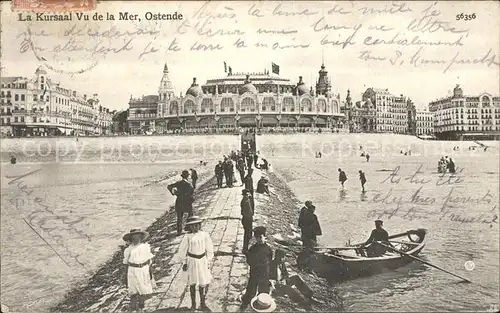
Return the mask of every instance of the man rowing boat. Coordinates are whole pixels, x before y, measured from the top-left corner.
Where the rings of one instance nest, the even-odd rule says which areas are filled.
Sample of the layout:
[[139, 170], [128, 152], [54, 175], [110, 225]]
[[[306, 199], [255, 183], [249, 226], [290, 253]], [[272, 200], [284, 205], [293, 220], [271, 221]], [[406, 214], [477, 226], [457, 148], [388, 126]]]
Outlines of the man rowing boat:
[[387, 231], [381, 227], [383, 226], [383, 220], [375, 220], [375, 229], [373, 229], [369, 238], [365, 243], [360, 246], [365, 249], [359, 250], [363, 257], [365, 255], [364, 250], [366, 250], [368, 257], [375, 257], [382, 256], [386, 252], [386, 248], [376, 243], [377, 242], [381, 242], [386, 245], [393, 246], [389, 241], [389, 235]]

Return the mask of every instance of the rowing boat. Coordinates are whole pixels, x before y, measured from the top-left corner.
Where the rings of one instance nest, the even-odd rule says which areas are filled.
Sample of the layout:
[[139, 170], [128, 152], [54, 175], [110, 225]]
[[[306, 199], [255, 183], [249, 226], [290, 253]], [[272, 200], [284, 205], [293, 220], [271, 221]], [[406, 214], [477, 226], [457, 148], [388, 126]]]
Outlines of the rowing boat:
[[[425, 241], [426, 229], [417, 229], [389, 236], [389, 241], [394, 248], [386, 251], [383, 255], [375, 257], [367, 257], [360, 248], [355, 246], [336, 248], [325, 248], [326, 251], [317, 254], [313, 261], [312, 267], [318, 274], [327, 276], [336, 280], [346, 280], [358, 277], [367, 276], [394, 269], [407, 265], [414, 260], [407, 255], [416, 256], [421, 252], [425, 245]], [[400, 251], [409, 255], [399, 253], [395, 251]]]

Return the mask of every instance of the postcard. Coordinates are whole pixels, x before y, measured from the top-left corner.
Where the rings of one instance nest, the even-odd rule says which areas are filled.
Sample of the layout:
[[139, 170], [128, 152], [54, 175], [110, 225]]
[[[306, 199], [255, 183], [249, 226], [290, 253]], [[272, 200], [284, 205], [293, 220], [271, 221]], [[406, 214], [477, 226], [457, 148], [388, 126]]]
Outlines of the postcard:
[[1, 160], [1, 312], [349, 312], [439, 312], [446, 311], [499, 312], [500, 73], [499, 3], [491, 1], [166, 1], [14, 0], [1, 2], [0, 156]]

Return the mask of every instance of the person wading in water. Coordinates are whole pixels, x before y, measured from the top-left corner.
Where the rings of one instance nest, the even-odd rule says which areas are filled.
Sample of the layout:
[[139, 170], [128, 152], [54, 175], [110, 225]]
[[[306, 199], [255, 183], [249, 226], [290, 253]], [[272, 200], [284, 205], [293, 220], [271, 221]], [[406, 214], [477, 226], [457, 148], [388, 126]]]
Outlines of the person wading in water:
[[186, 225], [190, 232], [183, 238], [179, 247], [179, 257], [185, 261], [182, 268], [187, 275], [187, 282], [190, 287], [191, 305], [191, 310], [196, 310], [196, 286], [199, 286], [200, 304], [200, 309], [204, 311], [210, 311], [206, 304], [206, 297], [209, 285], [212, 280], [212, 275], [210, 271], [210, 266], [214, 257], [213, 244], [210, 235], [206, 232], [200, 230], [202, 221], [199, 217], [193, 216], [188, 218]]
[[366, 182], [366, 180], [365, 173], [361, 170], [359, 170], [359, 177], [361, 184], [362, 188], [362, 192], [365, 192], [365, 190], [364, 186]]
[[192, 204], [194, 201], [193, 192], [194, 194], [194, 188], [188, 180], [190, 175], [188, 170], [184, 170], [181, 175], [182, 179], [177, 182], [173, 184], [168, 185], [167, 188], [171, 194], [177, 196], [175, 204], [175, 210], [177, 214], [177, 235], [182, 235], [182, 225], [184, 213], [188, 213], [188, 217], [193, 216], [193, 211]]
[[344, 188], [344, 184], [347, 179], [347, 177], [344, 171], [340, 168], [338, 169], [339, 175], [339, 180], [341, 183], [342, 188]]

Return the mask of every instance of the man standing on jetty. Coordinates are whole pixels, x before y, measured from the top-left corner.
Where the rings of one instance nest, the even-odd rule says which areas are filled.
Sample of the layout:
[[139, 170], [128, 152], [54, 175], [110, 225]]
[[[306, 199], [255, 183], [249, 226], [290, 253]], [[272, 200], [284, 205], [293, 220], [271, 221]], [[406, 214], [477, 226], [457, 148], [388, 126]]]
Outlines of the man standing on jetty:
[[215, 174], [217, 181], [217, 186], [218, 188], [222, 188], [223, 177], [224, 175], [224, 170], [222, 161], [219, 161], [217, 165], [215, 167]]
[[242, 199], [240, 205], [241, 207], [242, 225], [244, 229], [244, 239], [242, 253], [247, 255], [249, 242], [252, 236], [253, 222], [253, 215], [254, 215], [248, 190], [243, 189], [242, 194]]
[[224, 163], [224, 167], [226, 179], [226, 186], [229, 187], [233, 187], [233, 179], [234, 173], [233, 162], [228, 158], [227, 157]]
[[194, 189], [196, 189], [196, 183], [198, 179], [197, 171], [194, 169], [192, 168], [190, 169], [191, 173], [191, 177], [193, 188]]
[[250, 200], [252, 205], [252, 210], [255, 211], [254, 194], [253, 177], [252, 179], [253, 169], [249, 167], [247, 176], [244, 179], [244, 183], [245, 189], [249, 192], [251, 196]]
[[344, 188], [344, 184], [347, 179], [347, 177], [344, 171], [340, 168], [338, 168], [339, 176], [339, 180], [341, 183], [342, 188]]
[[270, 271], [270, 264], [272, 260], [273, 254], [272, 250], [265, 241], [266, 228], [260, 225], [253, 230], [255, 238], [257, 242], [250, 248], [247, 254], [247, 262], [250, 268], [249, 274], [249, 278], [245, 294], [242, 298], [242, 303], [240, 307], [241, 311], [245, 310], [256, 293], [270, 293], [270, 287], [269, 275]]
[[183, 229], [182, 225], [184, 213], [188, 213], [188, 217], [193, 216], [193, 211], [192, 204], [194, 201], [193, 192], [194, 194], [194, 188], [188, 180], [190, 175], [188, 170], [183, 170], [181, 175], [182, 179], [174, 183], [167, 186], [167, 188], [171, 194], [177, 196], [175, 204], [175, 210], [177, 214], [177, 235], [181, 235]]
[[242, 183], [242, 187], [245, 175], [245, 162], [243, 158], [244, 157], [239, 157], [237, 161], [237, 165], [236, 165], [238, 172], [239, 170], [240, 179]]

